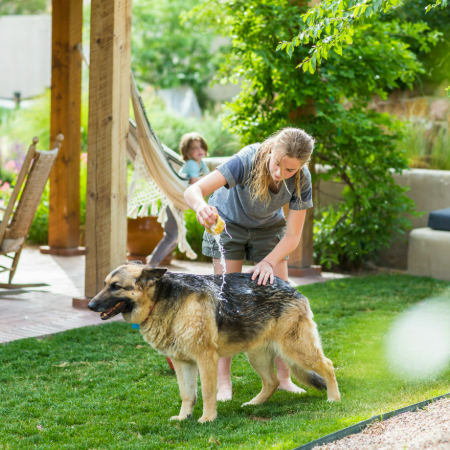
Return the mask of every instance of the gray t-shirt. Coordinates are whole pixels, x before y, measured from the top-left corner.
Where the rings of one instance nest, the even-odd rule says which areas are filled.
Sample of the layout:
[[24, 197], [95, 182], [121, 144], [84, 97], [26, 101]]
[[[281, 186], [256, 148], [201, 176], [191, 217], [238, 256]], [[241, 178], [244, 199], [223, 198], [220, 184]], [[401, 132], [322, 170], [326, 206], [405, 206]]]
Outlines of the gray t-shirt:
[[260, 144], [253, 144], [244, 148], [225, 163], [217, 167], [227, 180], [227, 184], [216, 191], [209, 198], [209, 205], [216, 207], [221, 217], [226, 221], [248, 228], [261, 228], [273, 225], [284, 218], [283, 206], [289, 203], [289, 210], [301, 210], [313, 207], [312, 198], [311, 176], [307, 167], [302, 167], [301, 180], [301, 193], [298, 195], [295, 183], [295, 176], [286, 179], [282, 184], [279, 192], [275, 194], [269, 190], [271, 201], [251, 200], [247, 181], [250, 175], [253, 161]]

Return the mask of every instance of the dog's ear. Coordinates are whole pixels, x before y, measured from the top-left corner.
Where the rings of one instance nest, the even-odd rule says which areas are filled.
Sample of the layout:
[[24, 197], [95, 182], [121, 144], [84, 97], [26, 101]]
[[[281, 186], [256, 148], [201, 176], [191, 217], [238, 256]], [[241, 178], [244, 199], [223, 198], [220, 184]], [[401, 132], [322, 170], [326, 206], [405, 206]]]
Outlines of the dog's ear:
[[142, 271], [141, 275], [140, 275], [136, 281], [137, 283], [146, 284], [150, 286], [163, 277], [163, 275], [167, 272], [167, 268], [153, 268], [146, 266]]
[[139, 265], [143, 265], [143, 263], [139, 260], [130, 260], [132, 261], [127, 261], [126, 260], [125, 265], [132, 264]]

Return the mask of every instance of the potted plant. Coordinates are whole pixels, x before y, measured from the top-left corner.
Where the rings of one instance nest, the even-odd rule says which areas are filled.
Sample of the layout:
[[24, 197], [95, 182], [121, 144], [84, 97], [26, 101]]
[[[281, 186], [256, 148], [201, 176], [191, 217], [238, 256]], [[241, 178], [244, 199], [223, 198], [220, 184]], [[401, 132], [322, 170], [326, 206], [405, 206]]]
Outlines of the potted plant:
[[[157, 222], [157, 216], [145, 216], [133, 219], [128, 217], [127, 242], [127, 261], [138, 260], [145, 264], [146, 256], [150, 255], [163, 237], [164, 231], [160, 223]], [[161, 261], [161, 265], [169, 265], [172, 259], [172, 253]]]

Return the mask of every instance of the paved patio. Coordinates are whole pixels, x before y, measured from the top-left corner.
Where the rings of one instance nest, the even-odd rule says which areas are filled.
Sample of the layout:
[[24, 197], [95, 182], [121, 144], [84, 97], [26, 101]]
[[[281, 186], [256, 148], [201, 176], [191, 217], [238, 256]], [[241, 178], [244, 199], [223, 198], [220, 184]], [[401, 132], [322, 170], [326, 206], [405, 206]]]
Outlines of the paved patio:
[[[72, 297], [84, 297], [84, 280], [85, 260], [84, 256], [64, 257], [60, 256], [42, 255], [37, 248], [25, 248], [22, 253], [16, 274], [13, 281], [18, 284], [33, 283], [45, 283], [49, 286], [22, 289], [11, 291], [0, 288], [0, 343], [6, 343], [15, 340], [31, 337], [40, 337], [75, 328], [92, 325], [98, 325], [102, 323], [98, 313], [72, 307]], [[212, 274], [212, 264], [174, 260], [169, 270], [180, 273], [207, 274]], [[331, 278], [340, 278], [344, 275], [325, 273], [320, 276], [288, 279], [293, 286], [302, 285], [325, 281]], [[8, 274], [4, 273], [0, 275], [0, 283], [6, 283]], [[111, 320], [122, 321], [121, 315]], [[244, 272], [249, 266], [244, 266]]]

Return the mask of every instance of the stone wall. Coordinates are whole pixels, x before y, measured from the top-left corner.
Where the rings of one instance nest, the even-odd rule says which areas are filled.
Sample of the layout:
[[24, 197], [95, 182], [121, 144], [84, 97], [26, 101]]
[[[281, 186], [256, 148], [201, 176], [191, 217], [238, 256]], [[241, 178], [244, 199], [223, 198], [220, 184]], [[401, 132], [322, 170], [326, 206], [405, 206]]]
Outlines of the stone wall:
[[436, 125], [443, 126], [448, 129], [450, 122], [450, 99], [446, 97], [445, 89], [450, 83], [446, 82], [440, 86], [425, 86], [421, 89], [417, 88], [413, 90], [404, 90], [396, 89], [390, 94], [386, 100], [381, 100], [378, 96], [374, 97], [372, 104], [372, 108], [379, 112], [386, 112], [394, 115], [403, 120], [417, 121], [418, 120], [429, 123], [436, 123]]
[[[402, 186], [410, 188], [406, 195], [416, 203], [416, 211], [424, 213], [419, 217], [410, 217], [413, 229], [426, 227], [428, 222], [428, 214], [432, 211], [450, 207], [450, 171], [445, 171], [421, 169], [404, 170], [402, 174], [393, 174], [395, 181]], [[404, 270], [407, 270], [408, 243], [398, 238], [400, 237], [394, 235], [390, 248], [382, 250], [379, 255], [381, 266]], [[336, 205], [343, 200], [341, 194], [345, 184], [320, 180], [317, 186], [315, 204], [325, 207], [331, 204]], [[326, 171], [326, 167], [320, 166], [316, 166], [316, 172]], [[410, 231], [402, 238], [408, 240]]]

